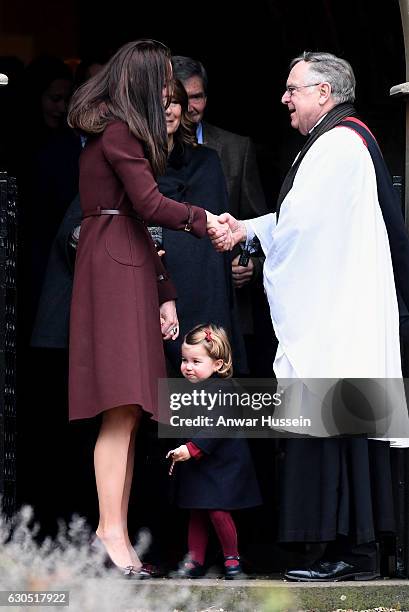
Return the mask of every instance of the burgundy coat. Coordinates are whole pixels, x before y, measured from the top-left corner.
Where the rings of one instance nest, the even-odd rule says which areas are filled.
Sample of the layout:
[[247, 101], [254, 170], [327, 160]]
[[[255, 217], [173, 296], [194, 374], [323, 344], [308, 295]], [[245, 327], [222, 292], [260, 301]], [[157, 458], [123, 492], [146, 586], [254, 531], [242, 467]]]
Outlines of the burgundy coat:
[[[126, 123], [115, 121], [108, 126], [102, 134], [89, 139], [80, 159], [80, 198], [84, 216], [76, 260], [70, 320], [70, 348], [69, 397], [70, 419], [79, 419], [92, 417], [105, 410], [122, 405], [138, 404], [157, 419], [157, 380], [166, 376], [159, 316], [159, 304], [176, 297], [176, 293], [156, 252], [145, 223], [180, 230], [185, 229], [189, 216], [188, 205], [165, 198], [158, 190], [149, 161], [145, 157], [142, 145], [130, 132]], [[191, 233], [200, 237], [206, 234], [206, 217], [204, 209], [192, 206], [191, 211]], [[118, 209], [126, 215], [95, 215], [99, 207], [103, 209]]]

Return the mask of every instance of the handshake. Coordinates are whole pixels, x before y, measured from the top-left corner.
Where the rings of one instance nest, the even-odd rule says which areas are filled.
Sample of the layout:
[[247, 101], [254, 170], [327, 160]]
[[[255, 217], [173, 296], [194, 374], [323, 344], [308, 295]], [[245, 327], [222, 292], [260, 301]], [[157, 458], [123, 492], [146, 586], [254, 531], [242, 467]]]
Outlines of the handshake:
[[206, 211], [207, 221], [207, 233], [216, 251], [220, 252], [232, 250], [237, 243], [245, 241], [247, 236], [246, 225], [241, 221], [236, 219], [228, 213], [224, 213], [218, 216]]

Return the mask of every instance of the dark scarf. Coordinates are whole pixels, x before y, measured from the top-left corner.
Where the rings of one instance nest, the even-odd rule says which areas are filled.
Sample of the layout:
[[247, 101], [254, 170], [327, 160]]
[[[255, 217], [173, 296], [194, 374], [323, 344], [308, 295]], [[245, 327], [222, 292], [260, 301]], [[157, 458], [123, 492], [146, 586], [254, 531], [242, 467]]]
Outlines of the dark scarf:
[[168, 157], [168, 167], [174, 168], [175, 170], [179, 170], [190, 162], [192, 156], [193, 148], [191, 145], [185, 145], [175, 139], [173, 148], [171, 152]]
[[281, 205], [286, 196], [291, 189], [297, 172], [300, 165], [307, 152], [319, 137], [336, 126], [346, 117], [353, 116], [357, 114], [353, 105], [349, 103], [341, 103], [330, 110], [324, 118], [312, 131], [307, 139], [296, 160], [288, 172], [283, 182], [278, 198], [276, 212], [278, 221]]

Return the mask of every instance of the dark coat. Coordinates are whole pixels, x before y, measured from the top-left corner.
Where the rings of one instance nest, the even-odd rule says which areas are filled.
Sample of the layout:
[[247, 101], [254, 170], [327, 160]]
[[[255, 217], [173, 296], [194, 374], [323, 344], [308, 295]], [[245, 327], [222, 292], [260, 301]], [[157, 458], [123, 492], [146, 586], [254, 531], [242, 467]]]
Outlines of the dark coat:
[[[176, 503], [181, 508], [234, 510], [254, 507], [262, 504], [258, 483], [247, 440], [243, 438], [204, 438], [199, 435], [192, 437], [190, 441], [203, 451], [204, 455], [198, 459], [192, 458], [184, 462], [177, 463], [175, 467], [176, 485]], [[201, 387], [211, 392], [216, 392], [221, 380], [216, 376], [202, 383]], [[233, 391], [233, 384], [223, 379], [221, 389], [226, 392]], [[229, 416], [216, 404], [213, 414]]]
[[[142, 144], [132, 135], [125, 123], [115, 121], [108, 126], [102, 134], [89, 139], [80, 158], [80, 198], [84, 216], [76, 259], [70, 319], [70, 350], [69, 389], [70, 419], [88, 418], [116, 406], [137, 404], [157, 418], [157, 380], [166, 376], [158, 305], [177, 296], [157, 252], [144, 222], [184, 230], [189, 218], [189, 209], [186, 204], [174, 202], [161, 195], [154, 180], [150, 163], [145, 156]], [[191, 231], [194, 235], [203, 236], [206, 230], [206, 215], [202, 208], [192, 207]], [[105, 209], [117, 209], [125, 214], [87, 216], [96, 214], [98, 207]], [[139, 219], [131, 216], [136, 213]]]
[[78, 164], [81, 148], [80, 138], [73, 131], [67, 130], [55, 130], [56, 134], [50, 135], [48, 141], [28, 159], [26, 169], [19, 178], [19, 191], [21, 198], [19, 218], [19, 232], [21, 252], [19, 271], [22, 281], [19, 297], [24, 305], [24, 314], [21, 318], [22, 327], [26, 327], [29, 338], [37, 308], [48, 259], [53, 240], [66, 210], [78, 190], [79, 171]]
[[[235, 374], [244, 374], [247, 370], [243, 338], [239, 328], [237, 307], [232, 284], [230, 253], [217, 253], [207, 237], [198, 242], [185, 233], [164, 229], [163, 234], [164, 264], [177, 290], [178, 295], [177, 308], [181, 334], [177, 341], [165, 344], [165, 352], [175, 369], [180, 370], [180, 347], [184, 335], [197, 324], [211, 322], [225, 328], [232, 341]], [[161, 193], [170, 198], [180, 201], [189, 201], [217, 215], [227, 211], [228, 201], [225, 179], [217, 152], [202, 146], [195, 147], [175, 145], [170, 157], [166, 174], [159, 178], [158, 185]]]
[[74, 228], [81, 224], [82, 214], [79, 195], [77, 195], [68, 208], [61, 223], [51, 249], [36, 317], [31, 339], [31, 345], [35, 347], [56, 348], [68, 348], [69, 320], [74, 270], [73, 261], [73, 253], [69, 246], [69, 238]]
[[[250, 138], [227, 131], [203, 121], [203, 141], [205, 145], [217, 151], [221, 161], [223, 170], [226, 180], [229, 197], [229, 211], [236, 219], [246, 219], [258, 217], [269, 212], [260, 180], [255, 150]], [[255, 289], [252, 282], [235, 291], [240, 313], [240, 322], [243, 333], [250, 334], [254, 331], [254, 319], [252, 299], [252, 294]], [[255, 267], [253, 279], [261, 279], [264, 257], [256, 256], [252, 258]]]

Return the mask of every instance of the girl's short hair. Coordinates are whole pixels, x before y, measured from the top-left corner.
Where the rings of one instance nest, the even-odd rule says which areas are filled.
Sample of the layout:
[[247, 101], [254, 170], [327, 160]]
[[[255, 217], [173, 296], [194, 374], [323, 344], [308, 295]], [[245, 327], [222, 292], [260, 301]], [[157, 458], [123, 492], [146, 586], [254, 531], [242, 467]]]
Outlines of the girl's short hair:
[[232, 361], [232, 349], [226, 331], [221, 327], [209, 323], [207, 324], [199, 324], [186, 334], [184, 338], [184, 343], [191, 345], [196, 345], [201, 344], [205, 347], [206, 351], [211, 358], [216, 360], [220, 359], [224, 362], [218, 372], [219, 375], [224, 378], [228, 378], [232, 376], [233, 372]]

